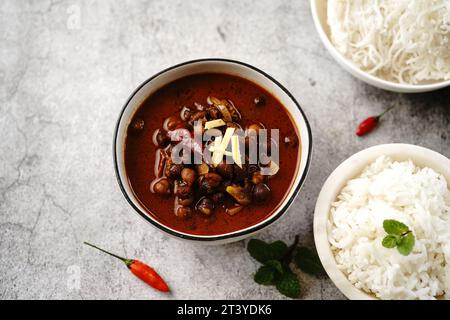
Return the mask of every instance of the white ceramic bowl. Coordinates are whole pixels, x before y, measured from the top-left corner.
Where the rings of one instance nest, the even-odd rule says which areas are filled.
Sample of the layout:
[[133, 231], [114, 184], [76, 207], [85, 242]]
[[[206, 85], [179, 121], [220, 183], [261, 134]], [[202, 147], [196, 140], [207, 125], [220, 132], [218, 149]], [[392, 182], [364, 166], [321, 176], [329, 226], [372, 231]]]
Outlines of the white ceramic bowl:
[[[244, 239], [262, 230], [282, 217], [294, 200], [306, 178], [311, 158], [312, 140], [311, 130], [305, 115], [300, 106], [291, 94], [279, 83], [273, 78], [264, 72], [250, 65], [237, 61], [222, 59], [201, 59], [183, 63], [164, 70], [148, 79], [137, 88], [132, 94], [121, 111], [114, 135], [113, 148], [114, 165], [118, 182], [123, 194], [129, 203], [141, 217], [154, 226], [170, 235], [183, 239], [212, 244], [219, 244], [232, 242]], [[175, 230], [161, 223], [145, 210], [133, 192], [128, 180], [125, 168], [124, 154], [127, 129], [133, 116], [143, 101], [158, 89], [175, 80], [186, 76], [201, 73], [222, 73], [234, 75], [247, 79], [259, 85], [278, 98], [288, 111], [301, 141], [301, 154], [292, 186], [276, 210], [269, 217], [257, 224], [231, 233], [208, 236], [193, 235]]]
[[369, 295], [353, 286], [344, 274], [338, 268], [328, 240], [327, 225], [331, 205], [336, 199], [342, 189], [349, 180], [358, 176], [366, 166], [377, 158], [382, 155], [386, 155], [397, 161], [404, 161], [410, 159], [418, 166], [431, 168], [445, 177], [448, 183], [450, 183], [450, 159], [436, 152], [426, 148], [418, 146], [406, 144], [385, 144], [368, 148], [355, 154], [346, 160], [336, 168], [328, 178], [323, 186], [316, 203], [314, 218], [314, 237], [317, 250], [321, 261], [327, 273], [331, 279], [344, 295], [350, 299], [374, 299], [374, 296]]
[[329, 28], [327, 22], [327, 0], [311, 0], [311, 7], [313, 19], [320, 38], [334, 59], [347, 71], [357, 78], [369, 84], [379, 88], [395, 92], [412, 93], [426, 92], [435, 90], [450, 86], [450, 80], [442, 81], [430, 84], [417, 85], [401, 84], [381, 79], [363, 71], [342, 55], [332, 44], [329, 37]]

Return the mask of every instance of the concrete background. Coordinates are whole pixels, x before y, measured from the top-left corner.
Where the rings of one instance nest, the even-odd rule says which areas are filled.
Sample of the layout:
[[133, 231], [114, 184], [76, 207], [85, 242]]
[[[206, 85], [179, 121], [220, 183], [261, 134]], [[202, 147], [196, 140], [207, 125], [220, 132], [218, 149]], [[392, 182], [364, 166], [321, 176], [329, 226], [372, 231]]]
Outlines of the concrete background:
[[[258, 264], [248, 256], [243, 242], [215, 247], [204, 247], [172, 239], [146, 224], [128, 205], [120, 193], [113, 171], [111, 145], [115, 121], [127, 97], [145, 79], [162, 69], [183, 61], [203, 57], [223, 57], [241, 60], [261, 68], [283, 83], [301, 103], [311, 123], [314, 137], [314, 157], [307, 182], [287, 216], [258, 237], [270, 240], [282, 239], [290, 242], [297, 233], [301, 236], [301, 244], [313, 245], [312, 220], [316, 197], [326, 177], [342, 161], [357, 151], [380, 143], [401, 142], [423, 145], [449, 157], [450, 88], [429, 94], [405, 95], [385, 92], [368, 86], [350, 76], [335, 63], [320, 42], [311, 19], [308, 1], [255, 0], [251, 1], [172, 1], [162, 0], [140, 1], [31, 1], [1, 0], [0, 9], [0, 299], [129, 299], [195, 298], [274, 299], [283, 298], [274, 289], [257, 285], [251, 280]], [[168, 281], [173, 290], [170, 296], [157, 293], [132, 277], [121, 263], [82, 245], [82, 240], [88, 240], [122, 255], [139, 258], [153, 265]], [[343, 299], [329, 279], [300, 275], [303, 284], [301, 299]], [[353, 134], [359, 120], [383, 110], [393, 104], [398, 106], [384, 118], [381, 126], [371, 135], [361, 139]]]

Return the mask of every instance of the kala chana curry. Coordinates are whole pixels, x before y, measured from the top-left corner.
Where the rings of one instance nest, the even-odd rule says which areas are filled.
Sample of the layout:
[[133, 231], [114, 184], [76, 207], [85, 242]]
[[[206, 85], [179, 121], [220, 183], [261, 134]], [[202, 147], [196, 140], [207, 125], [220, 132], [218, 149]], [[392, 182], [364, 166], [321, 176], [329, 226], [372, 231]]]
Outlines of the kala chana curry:
[[[199, 235], [215, 235], [227, 233], [253, 226], [270, 216], [282, 202], [290, 188], [296, 173], [301, 150], [300, 140], [289, 113], [277, 99], [264, 89], [249, 80], [226, 74], [198, 74], [179, 79], [160, 88], [146, 99], [138, 109], [129, 125], [125, 148], [125, 165], [130, 185], [136, 197], [151, 216], [167, 227], [190, 234]], [[257, 151], [257, 161], [250, 151]]]

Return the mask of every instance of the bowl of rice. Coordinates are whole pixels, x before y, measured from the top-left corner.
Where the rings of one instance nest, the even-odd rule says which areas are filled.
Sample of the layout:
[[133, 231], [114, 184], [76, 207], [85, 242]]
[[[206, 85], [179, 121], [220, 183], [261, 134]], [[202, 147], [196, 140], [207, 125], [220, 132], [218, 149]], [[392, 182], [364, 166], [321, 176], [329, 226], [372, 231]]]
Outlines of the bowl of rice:
[[311, 9], [315, 25], [321, 39], [327, 49], [336, 61], [346, 70], [354, 76], [369, 84], [389, 91], [414, 93], [431, 91], [450, 86], [450, 0], [339, 0], [311, 0]]
[[[317, 251], [325, 270], [331, 279], [344, 295], [350, 299], [381, 299], [385, 300], [428, 299], [450, 299], [450, 159], [432, 150], [418, 146], [406, 144], [385, 144], [368, 148], [353, 155], [336, 168], [326, 181], [317, 200], [314, 217], [314, 235]], [[409, 254], [405, 255], [395, 248], [389, 248], [383, 245], [383, 240], [386, 235], [385, 220], [395, 220], [407, 225], [415, 238], [415, 242]]]

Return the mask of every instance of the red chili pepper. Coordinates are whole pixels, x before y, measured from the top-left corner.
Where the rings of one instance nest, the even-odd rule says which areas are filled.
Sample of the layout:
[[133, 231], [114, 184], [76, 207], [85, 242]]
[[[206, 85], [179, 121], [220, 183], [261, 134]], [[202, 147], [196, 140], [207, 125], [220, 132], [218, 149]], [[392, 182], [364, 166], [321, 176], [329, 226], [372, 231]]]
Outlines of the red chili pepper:
[[152, 268], [139, 260], [122, 258], [123, 257], [118, 256], [96, 246], [87, 242], [83, 243], [103, 252], [116, 258], [122, 260], [134, 275], [152, 287], [160, 291], [165, 292], [169, 292], [170, 290], [167, 284], [157, 272]]
[[356, 133], [357, 136], [362, 136], [368, 133], [374, 129], [377, 125], [378, 123], [379, 117], [376, 117], [372, 116], [370, 117], [369, 117], [360, 123], [357, 128]]
[[362, 136], [372, 131], [377, 125], [381, 117], [387, 112], [393, 108], [393, 107], [387, 109], [383, 112], [377, 116], [372, 116], [367, 118], [361, 122], [358, 126], [356, 130], [356, 135], [358, 136]]

